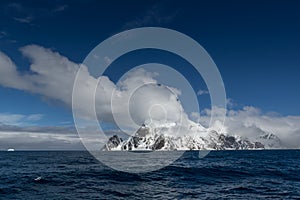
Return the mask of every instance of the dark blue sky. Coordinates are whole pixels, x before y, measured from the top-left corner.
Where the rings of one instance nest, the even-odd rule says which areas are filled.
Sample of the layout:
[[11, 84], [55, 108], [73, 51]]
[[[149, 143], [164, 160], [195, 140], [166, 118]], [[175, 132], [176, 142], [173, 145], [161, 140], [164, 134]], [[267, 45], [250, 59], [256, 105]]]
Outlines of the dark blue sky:
[[[80, 63], [91, 50], [103, 40], [121, 31], [133, 28], [147, 26], [157, 26], [177, 30], [191, 37], [200, 43], [209, 53], [219, 68], [226, 88], [227, 96], [235, 101], [236, 108], [246, 105], [257, 107], [266, 112], [277, 112], [283, 115], [300, 115], [299, 105], [300, 99], [299, 89], [300, 81], [299, 77], [300, 71], [300, 2], [293, 1], [181, 1], [89, 1], [0, 1], [0, 50], [7, 54], [24, 73], [29, 69], [29, 62], [21, 54], [18, 49], [24, 45], [35, 44], [52, 49], [67, 57], [74, 62]], [[55, 125], [72, 120], [70, 110], [58, 102], [54, 102], [36, 95], [0, 86], [1, 103], [0, 108], [0, 113], [16, 113], [25, 114], [40, 113], [46, 116], [40, 125]], [[139, 63], [140, 58], [135, 60], [131, 55], [132, 61], [124, 58], [127, 63]], [[111, 73], [112, 79], [120, 75]], [[195, 90], [203, 88], [201, 87], [193, 86]], [[187, 66], [187, 77], [190, 71]], [[193, 74], [188, 78], [193, 80]]]

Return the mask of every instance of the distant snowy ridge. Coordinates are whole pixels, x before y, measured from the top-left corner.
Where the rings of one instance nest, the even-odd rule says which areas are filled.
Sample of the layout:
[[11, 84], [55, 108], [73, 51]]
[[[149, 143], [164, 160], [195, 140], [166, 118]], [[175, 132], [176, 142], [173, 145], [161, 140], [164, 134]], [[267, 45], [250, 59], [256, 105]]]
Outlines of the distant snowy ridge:
[[257, 142], [258, 141], [263, 144], [264, 144], [265, 148], [268, 149], [278, 149], [283, 148], [283, 146], [281, 140], [274, 134], [270, 133], [266, 133], [262, 135], [261, 135], [257, 138]]
[[184, 150], [238, 150], [280, 148], [280, 139], [274, 135], [269, 133], [251, 141], [249, 139], [238, 136], [234, 136], [207, 129], [199, 124], [193, 124], [188, 127], [188, 134], [184, 135], [171, 134], [179, 128], [175, 123], [160, 123], [162, 124], [147, 125], [143, 124], [133, 136], [131, 136], [125, 140], [116, 135], [110, 137], [103, 150], [108, 151], [161, 151]]

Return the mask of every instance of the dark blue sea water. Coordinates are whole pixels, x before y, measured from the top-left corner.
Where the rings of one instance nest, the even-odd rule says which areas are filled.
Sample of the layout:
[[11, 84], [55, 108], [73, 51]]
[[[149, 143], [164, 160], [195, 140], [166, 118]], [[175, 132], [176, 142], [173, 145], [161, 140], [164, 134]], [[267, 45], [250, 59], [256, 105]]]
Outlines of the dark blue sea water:
[[[277, 199], [300, 199], [300, 150], [264, 150], [262, 151], [214, 151], [202, 159], [198, 159], [197, 152], [186, 152], [181, 158], [171, 165], [157, 171], [141, 174], [133, 174], [116, 171], [104, 166], [96, 160], [87, 152], [0, 152], [0, 199], [108, 199], [264, 199], [268, 198]], [[34, 181], [38, 177], [43, 177], [38, 181]]]

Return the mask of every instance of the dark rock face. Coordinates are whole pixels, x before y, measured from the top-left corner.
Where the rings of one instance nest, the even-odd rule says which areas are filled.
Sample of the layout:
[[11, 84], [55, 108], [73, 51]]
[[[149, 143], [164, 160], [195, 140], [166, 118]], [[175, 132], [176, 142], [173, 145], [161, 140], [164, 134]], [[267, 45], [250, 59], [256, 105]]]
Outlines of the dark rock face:
[[259, 142], [255, 142], [254, 146], [256, 147], [254, 148], [264, 148], [264, 145], [263, 144]]
[[239, 145], [239, 148], [236, 149], [251, 149], [255, 148], [255, 145], [249, 141], [248, 140], [244, 140], [242, 141], [238, 141]]
[[233, 149], [238, 150], [249, 149], [264, 148], [264, 146], [262, 143], [258, 142], [253, 143], [246, 139], [243, 139], [237, 138], [233, 136], [221, 134], [217, 134], [219, 133], [213, 131], [211, 134], [211, 141], [209, 145], [209, 147], [217, 150]]
[[160, 136], [159, 136], [152, 147], [152, 150], [158, 150], [164, 147], [165, 143], [165, 139], [162, 135]]
[[223, 145], [220, 145], [224, 148], [222, 149], [229, 148], [237, 149], [239, 145], [236, 141], [235, 137], [231, 136], [226, 136], [223, 134], [222, 133], [219, 137], [219, 142]]
[[150, 132], [148, 127], [147, 127], [143, 124], [137, 131], [135, 135], [138, 137], [144, 137], [150, 133], [148, 132]]
[[116, 135], [112, 135], [114, 136], [110, 137], [107, 143], [108, 144], [106, 144], [104, 149], [107, 150], [111, 150], [113, 148], [117, 148], [115, 147], [119, 146], [122, 141], [123, 140]]
[[128, 139], [130, 140], [125, 141], [122, 146], [122, 150], [129, 150], [129, 151], [133, 150], [133, 147], [136, 148], [139, 146], [140, 142], [141, 141], [145, 139], [146, 138], [135, 136], [133, 136]]
[[[127, 144], [128, 148], [128, 150], [131, 151], [132, 150], [132, 146], [133, 146], [131, 142], [128, 142], [128, 146]], [[126, 147], [126, 145], [123, 146]]]
[[222, 149], [231, 148], [236, 149], [238, 145], [234, 137], [230, 136], [225, 136], [224, 134], [220, 134], [219, 138], [218, 139], [218, 143], [221, 144], [219, 148]]
[[132, 136], [133, 145], [136, 149], [137, 148], [139, 143], [140, 138], [141, 139], [143, 139], [135, 136], [133, 138]]

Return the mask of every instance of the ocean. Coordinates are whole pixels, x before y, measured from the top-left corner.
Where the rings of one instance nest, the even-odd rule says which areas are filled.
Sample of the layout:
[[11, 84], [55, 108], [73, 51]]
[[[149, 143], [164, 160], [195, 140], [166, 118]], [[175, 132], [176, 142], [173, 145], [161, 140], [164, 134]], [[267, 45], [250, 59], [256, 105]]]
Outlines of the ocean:
[[68, 199], [72, 200], [77, 199], [200, 199], [294, 199], [300, 199], [300, 150], [247, 150], [245, 151], [211, 151], [206, 157], [199, 159], [198, 152], [186, 152], [176, 161], [170, 165], [156, 171], [145, 173], [128, 173], [114, 170], [102, 164], [85, 151], [28, 151], [0, 152], [0, 199], [27, 199]]

